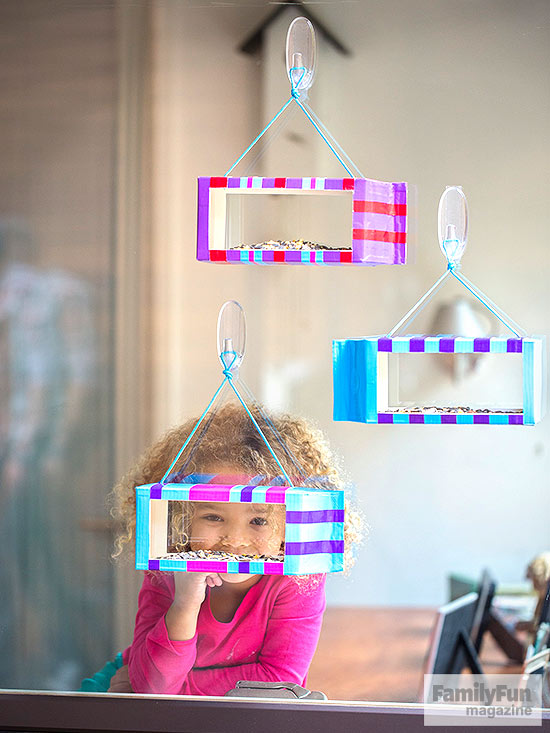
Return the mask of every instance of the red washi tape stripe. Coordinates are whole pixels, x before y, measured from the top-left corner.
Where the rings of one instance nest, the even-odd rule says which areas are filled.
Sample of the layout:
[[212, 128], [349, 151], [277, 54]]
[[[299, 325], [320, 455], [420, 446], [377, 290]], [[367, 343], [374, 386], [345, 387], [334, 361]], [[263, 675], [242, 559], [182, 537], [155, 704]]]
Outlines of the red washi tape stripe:
[[390, 204], [379, 202], [354, 200], [353, 205], [353, 211], [356, 212], [374, 213], [385, 214], [395, 216], [405, 216], [407, 213], [407, 204]]

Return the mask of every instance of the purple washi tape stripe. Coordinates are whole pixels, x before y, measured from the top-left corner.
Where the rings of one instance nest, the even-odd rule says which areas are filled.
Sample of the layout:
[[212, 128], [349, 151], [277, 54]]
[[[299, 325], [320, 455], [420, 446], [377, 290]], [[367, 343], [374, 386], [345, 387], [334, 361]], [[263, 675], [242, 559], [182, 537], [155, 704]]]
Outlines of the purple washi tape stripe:
[[490, 352], [490, 338], [474, 338], [474, 352]]
[[343, 190], [343, 179], [326, 178], [324, 185], [325, 190]]
[[365, 212], [353, 212], [352, 217], [352, 229], [368, 229], [367, 225], [366, 214]]
[[197, 242], [197, 258], [200, 260], [209, 260], [209, 255], [208, 232], [209, 213], [210, 179], [201, 176], [198, 180]]
[[397, 204], [407, 204], [407, 184], [403, 182], [399, 183], [392, 183], [394, 198], [394, 202]]
[[358, 200], [378, 202], [391, 204], [395, 203], [400, 204], [407, 204], [406, 183], [391, 183], [369, 179], [365, 180], [356, 180], [354, 198]]
[[289, 542], [285, 543], [285, 554], [290, 555], [306, 555], [322, 553], [329, 553], [331, 554], [344, 552], [344, 540], [319, 540], [321, 541], [299, 542]]
[[286, 499], [286, 491], [288, 487], [269, 487], [266, 492], [265, 503], [275, 503], [284, 504]]
[[227, 180], [227, 187], [230, 188], [240, 188], [240, 177], [228, 177]]
[[272, 251], [271, 251], [266, 250], [262, 251], [262, 262], [274, 262], [274, 252]]
[[424, 415], [420, 414], [410, 414], [409, 417], [409, 423], [412, 424], [424, 424], [425, 420], [424, 419]]
[[403, 264], [407, 245], [388, 242], [384, 242], [373, 240], [366, 240], [352, 239], [353, 262], [370, 265], [385, 264]]
[[441, 424], [456, 424], [457, 422], [457, 416], [455, 415], [442, 415], [441, 418]]
[[510, 338], [507, 341], [507, 353], [522, 353], [522, 339]]
[[303, 188], [302, 187], [302, 178], [287, 178], [286, 181], [286, 188], [299, 189]]
[[159, 570], [160, 564], [159, 560], [149, 560], [148, 563], [148, 569], [151, 570]]
[[394, 264], [406, 264], [406, 251], [407, 253], [406, 247], [407, 247], [406, 243], [397, 243], [394, 247]]
[[361, 201], [370, 200], [370, 196], [367, 198], [367, 185], [369, 181], [362, 179], [355, 179], [353, 194], [353, 200], [359, 200]]
[[407, 217], [388, 214], [384, 214], [372, 212], [354, 212], [352, 220], [354, 228], [394, 232], [406, 232], [406, 227]]
[[379, 338], [378, 341], [378, 351], [381, 352], [392, 352], [392, 339], [390, 338]]
[[240, 262], [241, 260], [241, 252], [238, 250], [233, 250], [229, 249], [228, 251], [227, 249], [226, 257], [228, 262]]
[[275, 178], [263, 178], [262, 181], [262, 188], [274, 188], [275, 186]]
[[249, 485], [244, 487], [241, 491], [241, 502], [251, 502], [252, 500], [252, 495], [253, 489], [256, 487], [253, 485]]
[[523, 415], [515, 414], [509, 416], [509, 424], [512, 425], [523, 425]]
[[336, 252], [323, 252], [323, 262], [333, 262], [331, 263], [339, 262], [341, 261], [340, 252], [338, 251]]
[[249, 573], [249, 562], [247, 561], [243, 561], [238, 563], [239, 569], [239, 573]]
[[455, 342], [454, 338], [446, 338], [444, 337], [440, 339], [439, 346], [439, 353], [454, 353], [455, 349]]
[[264, 574], [284, 574], [284, 567], [283, 563], [272, 563], [264, 562]]
[[159, 483], [156, 484], [150, 488], [150, 498], [153, 499], [161, 499], [162, 497], [162, 491], [163, 485]]
[[474, 415], [473, 418], [473, 423], [476, 424], [490, 424], [490, 422], [489, 415]]
[[285, 259], [284, 257], [285, 262], [301, 262], [301, 251], [286, 251], [285, 254]]
[[410, 352], [413, 353], [425, 352], [425, 337], [419, 338], [410, 338]]
[[286, 523], [306, 524], [313, 523], [336, 522], [344, 522], [344, 510], [335, 509], [333, 510], [292, 511], [287, 511], [286, 516]]
[[187, 570], [193, 572], [227, 572], [227, 562], [223, 561], [210, 561], [206, 560], [202, 561], [196, 560], [187, 560]]
[[381, 424], [392, 424], [393, 422], [393, 416], [392, 414], [382, 413], [378, 413], [378, 423]]

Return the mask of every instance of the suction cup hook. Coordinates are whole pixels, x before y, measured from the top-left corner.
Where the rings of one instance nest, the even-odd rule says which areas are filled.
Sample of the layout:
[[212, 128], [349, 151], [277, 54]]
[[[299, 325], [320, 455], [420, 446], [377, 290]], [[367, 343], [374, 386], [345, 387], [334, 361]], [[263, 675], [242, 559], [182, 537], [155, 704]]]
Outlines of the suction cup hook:
[[288, 28], [286, 43], [286, 61], [287, 73], [291, 83], [293, 95], [299, 95], [309, 90], [313, 83], [316, 64], [316, 41], [314, 28], [310, 21], [302, 16], [294, 20]]
[[240, 304], [233, 299], [224, 303], [219, 312], [217, 328], [217, 333], [218, 355], [222, 363], [224, 370], [228, 370], [236, 375], [242, 362], [244, 356], [246, 343], [246, 324], [244, 311]]
[[438, 234], [440, 247], [450, 266], [458, 267], [466, 247], [468, 228], [468, 210], [466, 197], [461, 186], [448, 186], [441, 196], [438, 211]]

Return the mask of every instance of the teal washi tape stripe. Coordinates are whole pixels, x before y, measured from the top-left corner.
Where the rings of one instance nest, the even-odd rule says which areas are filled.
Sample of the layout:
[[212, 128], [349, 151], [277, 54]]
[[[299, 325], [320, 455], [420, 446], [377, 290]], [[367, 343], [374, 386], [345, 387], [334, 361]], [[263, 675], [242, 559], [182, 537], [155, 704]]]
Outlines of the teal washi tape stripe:
[[424, 423], [427, 424], [441, 424], [441, 416], [439, 415], [425, 414], [424, 417]]
[[249, 262], [249, 252], [244, 250], [241, 250], [240, 253], [240, 261], [243, 262]]
[[187, 561], [183, 560], [178, 560], [161, 559], [159, 562], [159, 570], [164, 571], [186, 571], [187, 567]]
[[287, 523], [285, 529], [285, 542], [302, 542], [328, 540], [339, 540], [343, 539], [343, 522], [328, 522], [324, 523], [316, 523], [294, 524]]
[[304, 263], [309, 263], [310, 261], [310, 253], [307, 251], [301, 251], [301, 262]]
[[396, 424], [409, 424], [410, 420], [410, 416], [407, 414], [398, 413], [394, 413], [393, 416], [393, 423]]
[[242, 188], [247, 188], [248, 186], [248, 177], [240, 177], [239, 183], [239, 187]]
[[230, 573], [238, 573], [239, 571], [239, 563], [235, 561], [228, 561], [227, 566], [227, 572]]
[[311, 188], [311, 181], [312, 181], [311, 177], [303, 177], [302, 180], [302, 189], [305, 190], [310, 190]]
[[325, 184], [325, 178], [316, 178], [315, 183], [315, 189], [318, 190], [324, 190]]
[[427, 337], [424, 343], [425, 349], [425, 353], [439, 353], [439, 338], [435, 337]]
[[149, 527], [150, 497], [149, 499], [150, 490], [148, 486], [142, 487], [136, 489], [136, 569], [148, 569], [149, 551]]
[[474, 349], [474, 338], [464, 338], [455, 338], [455, 353], [473, 353]]
[[285, 556], [284, 567], [284, 575], [290, 575], [309, 574], [313, 573], [336, 572], [343, 569], [343, 555], [340, 553], [321, 553], [310, 555], [299, 555]]
[[256, 177], [256, 176], [252, 178], [252, 188], [255, 189], [261, 189], [262, 187], [262, 178], [260, 177]]
[[410, 353], [410, 337], [393, 337], [392, 340], [392, 353]]
[[253, 489], [251, 497], [253, 503], [265, 503], [267, 487], [265, 486], [260, 486]]
[[468, 415], [459, 414], [456, 416], [457, 422], [457, 424], [473, 424], [474, 420], [473, 419], [473, 415]]
[[253, 252], [254, 262], [259, 263], [263, 261], [262, 257], [263, 255], [263, 251], [261, 250], [254, 250]]
[[504, 415], [494, 414], [490, 415], [489, 416], [489, 424], [501, 424], [508, 425], [509, 421], [508, 416]]
[[229, 502], [240, 502], [241, 498], [241, 492], [245, 485], [235, 485], [230, 489], [229, 496]]
[[332, 492], [328, 493], [319, 491], [317, 495], [311, 493], [305, 493], [298, 495], [289, 494], [287, 490], [286, 499], [286, 506], [288, 511], [307, 511], [337, 509], [342, 508], [343, 492]]
[[249, 566], [249, 572], [252, 574], [263, 574], [264, 572], [264, 562], [262, 561], [250, 561]]
[[523, 339], [523, 421], [524, 425], [535, 425], [534, 402], [534, 344], [533, 340]]
[[507, 339], [500, 337], [490, 337], [490, 353], [507, 353]]
[[165, 485], [162, 490], [162, 500], [174, 500], [189, 501], [189, 488], [184, 488], [176, 487], [172, 485]]

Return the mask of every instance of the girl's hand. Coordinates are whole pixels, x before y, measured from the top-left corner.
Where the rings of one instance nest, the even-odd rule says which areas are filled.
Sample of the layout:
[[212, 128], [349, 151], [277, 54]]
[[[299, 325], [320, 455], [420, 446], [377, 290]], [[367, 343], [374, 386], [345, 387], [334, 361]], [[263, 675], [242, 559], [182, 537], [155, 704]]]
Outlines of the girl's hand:
[[222, 579], [218, 573], [198, 573], [176, 572], [174, 576], [175, 584], [175, 595], [174, 600], [165, 617], [165, 621], [169, 638], [173, 640], [187, 640], [192, 639], [196, 632], [196, 624], [200, 607], [205, 598], [207, 586], [212, 587], [222, 585]]
[[190, 610], [193, 609], [199, 610], [201, 605], [205, 598], [206, 592], [206, 587], [221, 586], [223, 581], [218, 573], [174, 572], [175, 588], [175, 594], [174, 603], [178, 608]]

